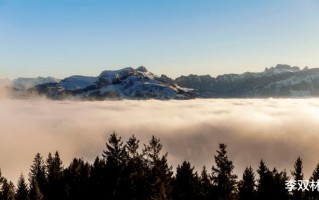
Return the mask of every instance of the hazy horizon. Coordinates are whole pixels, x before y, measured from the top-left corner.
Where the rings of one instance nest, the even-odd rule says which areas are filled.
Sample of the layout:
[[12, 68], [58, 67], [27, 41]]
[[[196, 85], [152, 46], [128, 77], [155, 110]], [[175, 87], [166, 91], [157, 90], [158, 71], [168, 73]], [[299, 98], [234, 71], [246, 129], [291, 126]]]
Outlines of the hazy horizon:
[[[10, 81], [14, 80], [18, 78], [28, 78], [47, 77], [51, 77], [59, 79], [63, 79], [68, 77], [77, 75], [84, 76], [98, 76], [103, 70], [102, 71], [94, 75], [95, 74], [77, 74], [79, 73], [72, 74], [68, 75], [70, 76], [62, 77], [55, 77], [49, 74], [45, 75], [43, 75], [29, 76], [18, 75], [17, 77], [11, 78], [7, 77], [4, 75], [0, 75], [0, 79], [9, 79]], [[289, 66], [293, 67], [295, 66], [300, 68], [300, 70], [301, 70], [306, 67], [307, 67], [310, 69], [315, 68], [319, 68], [319, 65], [318, 67], [314, 66], [299, 66], [282, 63], [278, 63], [271, 66], [265, 67], [262, 69], [256, 69], [260, 71], [246, 71], [240, 72], [237, 74], [242, 74], [248, 72], [257, 73], [262, 72], [267, 68], [275, 67], [275, 66], [279, 64], [284, 65], [291, 65]], [[181, 74], [175, 77], [173, 76], [171, 76], [165, 72], [162, 72], [158, 74], [154, 74], [159, 76], [163, 74], [164, 74], [173, 79], [177, 78], [181, 76], [195, 75], [193, 74], [201, 76], [202, 75], [209, 75], [212, 77], [216, 77], [220, 75], [225, 75], [223, 74], [218, 74], [214, 76], [214, 75], [206, 73], [202, 74], [197, 74], [193, 73], [187, 74], [183, 74], [181, 71]], [[122, 67], [111, 69], [104, 69], [107, 70], [120, 70], [125, 68], [128, 67], [136, 68], [140, 66], [125, 66], [127, 67]], [[153, 72], [151, 66], [149, 66], [139, 65], [146, 67], [148, 71]], [[230, 72], [228, 73], [225, 74], [235, 74], [237, 73]]]

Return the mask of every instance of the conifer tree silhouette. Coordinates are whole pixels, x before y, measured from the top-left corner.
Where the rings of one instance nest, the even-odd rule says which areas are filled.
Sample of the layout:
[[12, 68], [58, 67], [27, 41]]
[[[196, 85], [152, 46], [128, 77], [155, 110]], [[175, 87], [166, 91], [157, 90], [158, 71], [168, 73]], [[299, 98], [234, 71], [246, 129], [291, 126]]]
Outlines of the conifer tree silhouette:
[[[312, 189], [308, 191], [310, 192], [307, 192], [307, 196], [309, 200], [318, 200], [319, 198], [319, 188], [315, 188], [315, 187]], [[312, 182], [316, 184], [317, 181], [319, 181], [319, 163], [318, 163], [310, 178], [310, 185]]]
[[148, 145], [144, 145], [144, 149], [143, 152], [146, 160], [145, 161], [147, 164], [149, 170], [147, 176], [148, 176], [149, 194], [149, 199], [154, 200], [170, 200], [171, 198], [172, 186], [171, 188], [172, 180], [173, 171], [172, 173], [172, 167], [167, 164], [167, 158], [168, 154], [161, 155], [162, 146], [159, 139], [153, 136]]
[[53, 158], [50, 152], [46, 161], [46, 165], [47, 181], [46, 192], [44, 196], [46, 200], [49, 200], [64, 199], [66, 195], [65, 182], [64, 184], [63, 167], [62, 162], [60, 158], [59, 154], [56, 150], [54, 157]]
[[25, 181], [23, 174], [21, 174], [19, 179], [18, 181], [16, 193], [15, 198], [15, 200], [28, 200], [29, 198], [29, 192], [27, 184]]
[[105, 196], [112, 200], [118, 200], [122, 199], [124, 194], [120, 192], [121, 183], [123, 178], [123, 171], [125, 168], [127, 160], [128, 154], [127, 156], [126, 148], [122, 141], [121, 137], [118, 137], [116, 133], [114, 131], [110, 136], [110, 137], [107, 144], [106, 145], [106, 150], [103, 151], [103, 157], [104, 157], [106, 161], [105, 170], [105, 174], [104, 172], [105, 177], [104, 182], [105, 180]]
[[29, 175], [30, 193], [30, 199], [43, 199], [44, 197], [44, 193], [46, 189], [47, 184], [46, 171], [44, 161], [40, 153], [37, 153], [34, 158], [33, 163], [30, 169]]
[[186, 161], [185, 161], [180, 165], [178, 166], [176, 170], [176, 174], [173, 186], [173, 200], [186, 200], [190, 199], [199, 200], [200, 198], [201, 191], [200, 182], [198, 175], [194, 172], [194, 168], [193, 166], [192, 168], [190, 163]]
[[[302, 171], [303, 167], [303, 162], [301, 158], [299, 156], [295, 162], [294, 167], [294, 169], [295, 170], [291, 171], [292, 177], [295, 181], [304, 180], [304, 176]], [[305, 198], [305, 192], [302, 192], [304, 191], [298, 189], [298, 186], [297, 189], [292, 192], [292, 200], [304, 200]]]
[[242, 179], [239, 183], [239, 200], [255, 200], [256, 198], [256, 184], [255, 175], [253, 170], [251, 166], [250, 167], [246, 167], [244, 172], [243, 175]]
[[216, 165], [212, 167], [212, 178], [213, 182], [216, 187], [217, 191], [217, 198], [219, 199], [228, 200], [232, 200], [236, 198], [237, 184], [237, 175], [233, 174], [233, 171], [234, 167], [232, 161], [228, 160], [226, 149], [226, 145], [224, 144], [220, 144], [219, 146], [219, 150], [217, 150], [217, 155], [214, 156]]
[[0, 195], [0, 199], [3, 200], [15, 200], [15, 188], [14, 184], [10, 181], [9, 183], [8, 180], [4, 178], [2, 184]]
[[212, 184], [211, 177], [209, 175], [205, 166], [203, 166], [203, 167], [200, 178], [201, 194], [200, 197], [201, 200], [212, 199], [212, 198], [214, 195], [214, 188]]

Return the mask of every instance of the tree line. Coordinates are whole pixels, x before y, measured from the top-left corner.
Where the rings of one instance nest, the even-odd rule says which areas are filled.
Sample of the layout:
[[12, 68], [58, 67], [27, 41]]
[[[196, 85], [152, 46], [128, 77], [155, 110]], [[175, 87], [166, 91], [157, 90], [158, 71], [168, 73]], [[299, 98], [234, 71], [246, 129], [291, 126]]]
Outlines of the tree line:
[[[116, 133], [112, 133], [106, 143], [106, 147], [101, 157], [97, 157], [92, 165], [80, 158], [74, 158], [68, 167], [64, 167], [58, 152], [48, 155], [45, 160], [39, 153], [35, 155], [27, 180], [21, 175], [16, 186], [10, 181], [3, 177], [0, 169], [0, 200], [61, 200], [66, 199], [75, 200], [88, 199], [125, 200], [319, 200], [319, 192], [310, 190], [303, 191], [296, 189], [291, 191], [287, 190], [287, 181], [291, 179], [298, 180], [304, 179], [302, 170], [303, 166], [301, 157], [297, 159], [290, 177], [286, 171], [280, 171], [275, 168], [269, 169], [264, 161], [261, 161], [256, 172], [250, 167], [246, 167], [240, 180], [233, 171], [234, 167], [233, 162], [228, 158], [225, 144], [220, 144], [214, 156], [215, 163], [208, 169], [204, 166], [200, 172], [195, 171], [190, 162], [186, 161], [177, 166], [175, 173], [167, 160], [168, 153], [162, 153], [162, 146], [159, 139], [153, 136], [149, 142], [140, 149], [139, 140], [133, 135], [124, 143]], [[319, 175], [319, 164], [318, 164], [309, 180], [319, 180]]]

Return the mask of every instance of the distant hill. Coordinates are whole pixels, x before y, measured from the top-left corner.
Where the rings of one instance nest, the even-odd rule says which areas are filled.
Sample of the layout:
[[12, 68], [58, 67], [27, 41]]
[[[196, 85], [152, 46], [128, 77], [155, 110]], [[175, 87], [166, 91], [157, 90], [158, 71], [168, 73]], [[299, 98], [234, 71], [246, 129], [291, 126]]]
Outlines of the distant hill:
[[257, 98], [280, 97], [315, 97], [319, 96], [319, 68], [308, 69], [307, 67], [303, 69], [286, 65], [279, 64], [274, 67], [267, 68], [262, 72], [246, 72], [242, 74], [227, 74], [218, 76], [214, 78], [209, 75], [193, 75], [183, 76], [173, 79], [165, 75], [157, 76], [142, 66], [135, 69], [130, 67], [119, 70], [107, 70], [95, 77], [74, 75], [61, 80], [50, 77], [45, 78], [41, 77], [35, 78], [19, 78], [11, 82], [10, 85], [19, 96], [28, 96], [35, 93], [46, 96], [53, 99], [59, 99], [72, 98], [93, 100], [116, 99], [180, 99], [203, 98]]
[[25, 90], [31, 88], [37, 85], [48, 83], [57, 83], [61, 80], [51, 77], [39, 77], [35, 78], [18, 78], [12, 81], [11, 83], [11, 87], [16, 88], [14, 89]]
[[150, 72], [144, 67], [141, 66], [136, 69], [130, 67], [119, 70], [112, 71], [108, 70], [104, 71], [97, 77], [75, 76], [68, 77], [56, 83], [47, 83], [38, 85], [28, 90], [29, 92], [33, 93], [35, 92], [53, 99], [62, 99], [71, 97], [83, 99], [101, 100], [106, 99], [185, 99], [194, 98], [194, 97], [190, 89], [182, 88], [175, 84], [166, 82], [166, 81]]
[[319, 68], [308, 69], [307, 67], [301, 70], [297, 67], [292, 67], [288, 65], [282, 65], [280, 64], [275, 67], [267, 68], [262, 72], [256, 73], [248, 72], [241, 74], [227, 74], [218, 76], [214, 78], [208, 75], [200, 76], [196, 75], [182, 76], [176, 79], [175, 78], [175, 83], [183, 87], [194, 88], [194, 92], [197, 97], [211, 98], [214, 97], [234, 97], [238, 98], [243, 97], [310, 97], [319, 96]]

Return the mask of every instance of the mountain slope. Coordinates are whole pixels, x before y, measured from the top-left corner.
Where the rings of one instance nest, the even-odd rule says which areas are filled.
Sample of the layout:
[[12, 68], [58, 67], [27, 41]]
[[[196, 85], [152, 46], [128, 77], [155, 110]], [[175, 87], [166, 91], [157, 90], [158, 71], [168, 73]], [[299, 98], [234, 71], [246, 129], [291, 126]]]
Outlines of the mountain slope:
[[292, 67], [288, 65], [278, 65], [274, 67], [267, 68], [262, 72], [248, 72], [241, 74], [228, 74], [212, 77], [209, 75], [200, 76], [196, 75], [183, 76], [179, 77], [174, 80], [165, 75], [157, 76], [150, 72], [144, 67], [139, 67], [136, 69], [129, 67], [119, 70], [106, 70], [102, 72], [96, 77], [80, 76], [79, 75], [68, 77], [62, 80], [58, 80], [50, 77], [46, 78], [40, 77], [34, 79], [20, 78], [16, 80], [11, 84], [16, 92], [17, 96], [29, 96], [35, 93], [47, 96], [48, 98], [57, 99], [72, 98], [96, 100], [113, 99], [179, 99], [202, 98], [257, 98], [280, 97], [315, 97], [319, 96], [319, 68], [308, 69], [307, 67], [301, 70], [297, 67]]
[[11, 83], [11, 87], [15, 89], [21, 90], [25, 90], [33, 87], [37, 85], [39, 85], [47, 83], [57, 83], [61, 80], [51, 77], [38, 77], [36, 78], [18, 78], [12, 81]]
[[319, 68], [310, 69], [306, 68], [301, 70], [297, 67], [292, 67], [288, 65], [277, 65], [276, 67], [266, 68], [265, 71], [258, 73], [247, 72], [242, 74], [229, 74], [218, 76], [215, 79], [208, 75], [203, 76], [191, 75], [178, 77], [180, 78], [175, 79], [176, 84], [185, 87], [193, 88], [195, 93], [199, 97], [276, 97], [319, 96]]
[[145, 67], [140, 67], [136, 69], [129, 67], [122, 69], [113, 71], [109, 70], [103, 71], [98, 77], [73, 76], [66, 78], [57, 83], [50, 83], [38, 85], [31, 89], [30, 92], [37, 92], [50, 98], [57, 99], [72, 97], [84, 99], [147, 99], [151, 98], [156, 99], [185, 99], [192, 98], [192, 95], [189, 89], [182, 88], [176, 85], [167, 83], [163, 81], [152, 73], [148, 71]]

